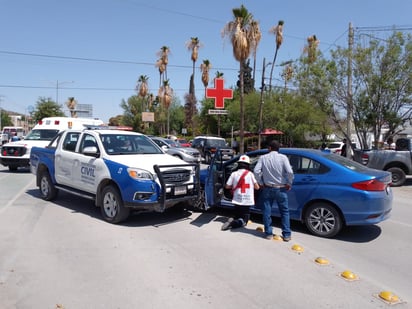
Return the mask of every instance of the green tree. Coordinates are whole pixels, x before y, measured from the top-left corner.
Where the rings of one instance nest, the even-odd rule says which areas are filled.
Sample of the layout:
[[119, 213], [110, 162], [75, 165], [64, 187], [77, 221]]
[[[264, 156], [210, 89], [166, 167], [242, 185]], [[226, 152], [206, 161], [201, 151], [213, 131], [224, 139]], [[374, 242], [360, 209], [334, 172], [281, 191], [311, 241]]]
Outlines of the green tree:
[[4, 110], [0, 110], [1, 116], [1, 125], [0, 132], [4, 126], [12, 126], [13, 124], [11, 118], [10, 119], [8, 112], [7, 114]]
[[385, 138], [394, 135], [403, 129], [405, 125], [411, 121], [412, 109], [412, 35], [395, 32], [386, 40], [371, 38], [367, 46], [363, 47], [359, 43], [352, 52], [347, 49], [339, 48], [332, 53], [337, 76], [334, 85], [335, 109], [341, 112], [348, 109], [348, 97], [346, 84], [348, 73], [348, 59], [352, 59], [352, 85], [353, 123], [362, 147], [368, 148], [368, 135], [373, 134], [375, 142], [379, 140], [385, 128], [387, 132]]
[[[294, 72], [293, 76], [294, 84], [297, 88], [297, 93], [301, 100], [308, 102], [313, 106], [316, 113], [316, 117], [319, 125], [311, 128], [315, 131], [311, 133], [320, 135], [322, 141], [326, 141], [329, 134], [332, 133], [332, 125], [335, 124], [339, 127], [341, 120], [334, 112], [331, 97], [332, 88], [335, 83], [336, 77], [336, 72], [334, 64], [324, 58], [322, 54], [319, 52], [317, 57], [311, 60], [307, 57], [303, 56], [294, 66], [292, 70]], [[336, 121], [331, 121], [328, 119], [333, 119]]]
[[227, 23], [224, 28], [222, 33], [229, 38], [232, 44], [234, 58], [239, 62], [240, 82], [240, 126], [239, 128], [240, 132], [239, 149], [240, 153], [244, 153], [244, 115], [245, 117], [244, 108], [244, 90], [243, 67], [244, 63], [249, 56], [258, 46], [257, 34], [259, 31], [258, 26], [259, 24], [253, 18], [253, 16], [242, 4], [240, 8], [235, 8], [232, 10], [233, 16], [233, 20]]
[[34, 122], [37, 122], [42, 119], [46, 117], [57, 117], [59, 116], [64, 117], [65, 115], [62, 109], [62, 106], [53, 101], [51, 98], [39, 97], [38, 101], [36, 103], [35, 109], [33, 114]]

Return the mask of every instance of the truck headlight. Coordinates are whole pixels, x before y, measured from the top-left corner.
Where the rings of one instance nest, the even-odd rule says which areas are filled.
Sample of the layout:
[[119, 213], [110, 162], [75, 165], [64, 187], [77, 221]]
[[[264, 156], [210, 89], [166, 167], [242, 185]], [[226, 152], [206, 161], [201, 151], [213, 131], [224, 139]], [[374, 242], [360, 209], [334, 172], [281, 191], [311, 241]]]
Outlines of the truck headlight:
[[135, 168], [128, 168], [127, 171], [128, 171], [128, 175], [132, 178], [138, 180], [146, 179], [151, 180], [155, 180], [155, 176], [147, 170]]

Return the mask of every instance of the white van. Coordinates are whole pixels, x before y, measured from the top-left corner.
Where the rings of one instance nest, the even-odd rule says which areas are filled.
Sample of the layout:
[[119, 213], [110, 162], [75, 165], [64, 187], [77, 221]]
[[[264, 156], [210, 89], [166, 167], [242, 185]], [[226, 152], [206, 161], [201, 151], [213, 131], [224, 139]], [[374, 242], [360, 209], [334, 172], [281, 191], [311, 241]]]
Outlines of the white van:
[[7, 143], [2, 146], [0, 156], [0, 163], [4, 166], [8, 166], [10, 171], [15, 171], [19, 167], [30, 167], [29, 161], [31, 148], [34, 146], [41, 147], [46, 147], [49, 143], [58, 133], [67, 129], [82, 129], [88, 126], [100, 126], [104, 124], [102, 120], [98, 119], [84, 118], [56, 117], [47, 117], [40, 120], [23, 140]]

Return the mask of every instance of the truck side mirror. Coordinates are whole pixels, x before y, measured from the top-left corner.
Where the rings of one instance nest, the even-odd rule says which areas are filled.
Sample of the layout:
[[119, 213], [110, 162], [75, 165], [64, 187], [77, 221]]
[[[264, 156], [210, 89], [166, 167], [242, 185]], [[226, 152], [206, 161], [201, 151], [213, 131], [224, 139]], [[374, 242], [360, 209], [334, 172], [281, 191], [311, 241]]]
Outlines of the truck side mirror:
[[97, 147], [95, 146], [89, 146], [84, 148], [82, 153], [87, 156], [96, 157], [98, 157], [100, 154]]

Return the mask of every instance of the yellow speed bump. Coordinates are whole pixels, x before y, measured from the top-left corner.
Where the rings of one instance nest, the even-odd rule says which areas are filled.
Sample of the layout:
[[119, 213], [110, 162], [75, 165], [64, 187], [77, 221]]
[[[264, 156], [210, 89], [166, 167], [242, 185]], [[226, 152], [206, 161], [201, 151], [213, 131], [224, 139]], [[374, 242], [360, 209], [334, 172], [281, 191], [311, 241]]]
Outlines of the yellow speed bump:
[[316, 263], [320, 265], [328, 265], [330, 264], [329, 260], [323, 257], [317, 257], [315, 260]]
[[342, 278], [343, 277], [345, 280], [352, 281], [357, 280], [359, 279], [357, 275], [351, 271], [350, 270], [346, 270], [344, 271], [340, 274]]
[[400, 302], [400, 300], [398, 296], [393, 293], [389, 291], [383, 291], [378, 294], [379, 298], [388, 303], [392, 304]]
[[290, 248], [294, 251], [300, 253], [304, 251], [303, 247], [299, 246], [301, 245], [295, 244]]
[[256, 231], [263, 232], [264, 231], [263, 227], [259, 226], [256, 228]]
[[279, 241], [284, 239], [282, 237], [278, 235], [274, 235], [273, 238], [273, 240]]

